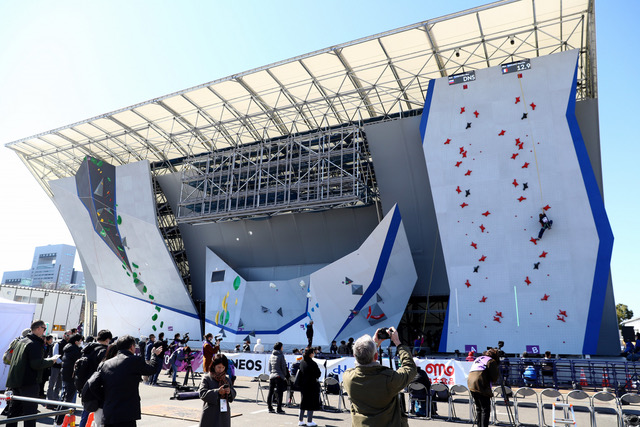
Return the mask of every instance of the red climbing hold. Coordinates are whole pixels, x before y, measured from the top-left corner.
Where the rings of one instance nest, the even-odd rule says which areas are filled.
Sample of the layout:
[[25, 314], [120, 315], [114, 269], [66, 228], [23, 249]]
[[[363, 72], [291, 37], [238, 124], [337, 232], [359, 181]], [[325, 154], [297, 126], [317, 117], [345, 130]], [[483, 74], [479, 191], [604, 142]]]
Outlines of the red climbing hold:
[[472, 172], [473, 171], [469, 170], [465, 173], [465, 176], [470, 176]]
[[526, 201], [526, 197], [522, 196], [520, 196], [517, 200], [520, 202], [524, 201], [525, 199]]
[[465, 111], [465, 107], [461, 107], [460, 114], [464, 113]]
[[515, 105], [516, 104], [520, 102], [520, 97], [516, 97], [515, 101]]
[[464, 202], [460, 205], [461, 207], [462, 208], [463, 208], [469, 205], [465, 202]]
[[486, 213], [482, 213], [483, 216], [487, 217], [491, 214], [490, 213], [489, 211], [484, 212]]
[[512, 153], [511, 159], [514, 159], [515, 160], [519, 154], [518, 153], [514, 153], [513, 155]]
[[503, 317], [503, 316], [502, 312], [499, 312], [497, 310], [495, 316], [497, 316], [501, 318]]
[[459, 153], [462, 154], [465, 150], [464, 151], [464, 146], [460, 147], [459, 148]]
[[467, 287], [467, 288], [471, 287], [471, 285], [468, 279], [467, 279], [465, 283], [465, 284]]
[[546, 211], [550, 209], [551, 207], [548, 205], [546, 205], [546, 206], [542, 208]]
[[533, 243], [535, 244], [533, 245], [537, 245], [537, 239], [533, 237], [529, 240]]
[[549, 254], [545, 251], [543, 251], [541, 255], [538, 256], [541, 258], [546, 258], [546, 255]]
[[484, 262], [486, 260], [486, 256], [484, 255], [482, 255], [480, 259], [477, 261], [482, 262]]
[[474, 247], [474, 249], [477, 249], [477, 243], [471, 242], [470, 246]]
[[529, 164], [528, 162], [525, 162], [521, 168], [528, 168]]
[[494, 315], [493, 320], [499, 322], [497, 323], [501, 323], [500, 317], [495, 316]]
[[559, 315], [557, 315], [557, 320], [559, 320], [563, 322], [566, 322], [564, 317], [563, 317]]
[[500, 136], [504, 136], [506, 131], [505, 130], [501, 130], [501, 132], [497, 135]]
[[537, 105], [532, 102], [533, 103], [529, 104], [531, 106], [532, 110], [535, 110], [536, 106]]
[[467, 152], [465, 149], [465, 151], [461, 153], [463, 158], [466, 158], [467, 156]]
[[512, 184], [515, 186], [513, 187], [517, 187], [519, 185], [516, 179], [515, 178]]
[[562, 310], [559, 310], [559, 314], [565, 317], [568, 317], [567, 312]]
[[459, 186], [457, 186], [456, 191], [459, 195], [460, 194], [462, 190], [461, 190]]
[[479, 115], [479, 114], [477, 110], [472, 114], [474, 114], [477, 119]]
[[515, 145], [517, 146], [521, 144], [522, 144], [519, 138], [516, 138], [515, 140], [516, 144]]
[[466, 84], [464, 84], [463, 87], [463, 89], [468, 89], [468, 85]]
[[543, 297], [542, 299], [541, 297], [541, 301], [548, 301], [548, 299], [550, 295], [548, 295], [545, 293]]
[[528, 276], [527, 275], [525, 280], [524, 280], [528, 287], [531, 283], [531, 282]]
[[448, 138], [444, 143], [444, 145], [446, 145], [450, 144], [451, 140], [451, 139]]
[[484, 233], [485, 229], [485, 228], [482, 224], [478, 227], [482, 230], [480, 231]]
[[457, 163], [456, 161], [455, 167], [459, 167], [462, 163], [462, 161], [458, 161]]
[[483, 296], [481, 300], [479, 302], [483, 303], [486, 302], [487, 298], [486, 296]]

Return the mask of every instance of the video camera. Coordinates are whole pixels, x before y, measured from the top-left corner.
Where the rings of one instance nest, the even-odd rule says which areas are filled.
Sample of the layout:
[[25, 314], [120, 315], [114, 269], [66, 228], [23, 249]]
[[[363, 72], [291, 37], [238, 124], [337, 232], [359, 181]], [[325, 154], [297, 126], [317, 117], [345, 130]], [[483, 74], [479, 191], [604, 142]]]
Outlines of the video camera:
[[382, 328], [377, 331], [376, 336], [379, 340], [382, 340], [389, 339], [393, 330], [393, 328]]

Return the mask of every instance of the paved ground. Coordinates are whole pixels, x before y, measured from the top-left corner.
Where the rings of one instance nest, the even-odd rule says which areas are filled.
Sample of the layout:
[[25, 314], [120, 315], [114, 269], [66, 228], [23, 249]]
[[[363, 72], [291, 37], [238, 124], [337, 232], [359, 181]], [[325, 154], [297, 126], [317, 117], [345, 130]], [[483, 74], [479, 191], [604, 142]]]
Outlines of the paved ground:
[[[173, 400], [174, 389], [170, 385], [170, 377], [162, 374], [158, 386], [153, 387], [140, 384], [140, 390], [143, 416], [137, 425], [143, 427], [197, 427], [203, 403], [199, 399], [189, 400]], [[256, 382], [247, 377], [239, 377], [236, 382], [237, 399], [230, 404], [232, 415], [232, 424], [239, 426], [298, 426], [298, 407], [285, 408], [286, 414], [268, 414], [266, 403], [262, 401]], [[314, 414], [314, 420], [319, 426], [336, 427], [346, 427], [351, 425], [350, 413], [343, 409], [341, 412], [319, 411]], [[426, 420], [421, 418], [409, 417], [409, 425], [413, 427], [426, 425], [437, 427], [455, 425], [445, 419]], [[538, 425], [538, 419], [534, 408], [522, 408], [520, 421]], [[576, 413], [577, 426], [590, 426], [589, 416], [585, 413]], [[499, 406], [497, 410], [499, 421], [508, 426], [508, 415], [504, 406]], [[468, 418], [468, 407], [463, 404], [456, 404], [457, 415]], [[615, 426], [615, 419], [598, 418], [600, 426]], [[448, 415], [448, 409], [446, 403], [438, 403], [438, 414]], [[339, 398], [335, 395], [329, 395], [330, 405], [337, 407]], [[551, 412], [546, 410], [547, 422], [551, 425]], [[53, 424], [49, 418], [39, 422], [39, 424]], [[349, 405], [349, 399], [345, 397], [347, 409]], [[297, 392], [294, 397], [299, 401], [300, 397]], [[262, 393], [266, 399], [267, 390]], [[259, 402], [255, 403], [257, 394]], [[196, 377], [196, 385], [200, 382]], [[0, 417], [0, 421], [6, 417]]]

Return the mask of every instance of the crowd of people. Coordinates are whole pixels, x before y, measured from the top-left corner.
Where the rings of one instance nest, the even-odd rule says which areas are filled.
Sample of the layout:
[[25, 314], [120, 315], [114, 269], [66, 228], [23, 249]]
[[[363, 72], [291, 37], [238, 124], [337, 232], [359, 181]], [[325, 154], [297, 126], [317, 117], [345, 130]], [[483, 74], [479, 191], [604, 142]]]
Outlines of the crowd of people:
[[[79, 396], [84, 409], [78, 426], [85, 427], [91, 412], [98, 425], [123, 427], [134, 426], [141, 415], [139, 386], [141, 382], [151, 386], [156, 385], [163, 365], [163, 355], [169, 354], [169, 369], [172, 376], [172, 385], [177, 386], [176, 375], [182, 361], [189, 361], [192, 356], [188, 335], [181, 337], [177, 333], [170, 344], [161, 333], [135, 339], [129, 335], [114, 337], [108, 329], [100, 330], [96, 336], [84, 338], [78, 330], [65, 331], [60, 341], [54, 342], [52, 335], [45, 335], [46, 324], [37, 319], [12, 346], [7, 387], [14, 395], [36, 398], [47, 399], [49, 409], [65, 409], [58, 402], [76, 403]], [[329, 350], [330, 354], [355, 356], [357, 366], [344, 372], [344, 386], [351, 400], [353, 425], [378, 425], [407, 425], [406, 416], [397, 394], [419, 376], [409, 347], [401, 346], [397, 331], [392, 328], [388, 330], [380, 329], [373, 337], [366, 335], [356, 340], [332, 342]], [[269, 413], [283, 413], [284, 392], [290, 386], [302, 394], [297, 425], [313, 427], [317, 425], [313, 420], [314, 412], [321, 408], [320, 385], [321, 370], [315, 360], [321, 348], [312, 346], [313, 332], [307, 335], [309, 345], [303, 351], [295, 351], [302, 356], [290, 371], [285, 360], [281, 341], [275, 344], [269, 358], [270, 385], [267, 400]], [[221, 337], [208, 333], [204, 338], [202, 349], [204, 374], [198, 388], [198, 395], [203, 402], [200, 425], [229, 426], [231, 422], [230, 405], [235, 398], [233, 361], [222, 354], [220, 347]], [[397, 370], [382, 366], [378, 361], [384, 339], [390, 339], [396, 347], [400, 366]], [[37, 413], [38, 404], [11, 399], [4, 415], [10, 418]], [[264, 345], [257, 340], [254, 352], [264, 352]], [[59, 415], [55, 420], [56, 425], [62, 424], [65, 415]], [[36, 420], [25, 421], [25, 426], [35, 426]], [[249, 342], [245, 342], [244, 348], [235, 349], [249, 351]]]

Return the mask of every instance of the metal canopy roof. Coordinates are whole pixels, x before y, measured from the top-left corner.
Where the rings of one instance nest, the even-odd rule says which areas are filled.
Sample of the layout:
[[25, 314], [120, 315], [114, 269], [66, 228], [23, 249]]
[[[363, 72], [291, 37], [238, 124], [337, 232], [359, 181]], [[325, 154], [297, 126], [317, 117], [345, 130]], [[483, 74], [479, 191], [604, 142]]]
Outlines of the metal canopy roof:
[[577, 98], [597, 98], [595, 41], [594, 0], [504, 0], [331, 47], [217, 80], [10, 143], [5, 146], [13, 149], [48, 193], [47, 181], [74, 175], [85, 154], [100, 158], [115, 165], [146, 159], [166, 164], [166, 171], [177, 170], [168, 160], [193, 156], [210, 151], [342, 124], [390, 116], [422, 108], [429, 80], [461, 72], [495, 66], [508, 62], [574, 49], [580, 49]]

